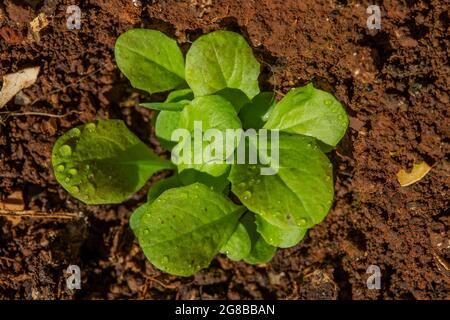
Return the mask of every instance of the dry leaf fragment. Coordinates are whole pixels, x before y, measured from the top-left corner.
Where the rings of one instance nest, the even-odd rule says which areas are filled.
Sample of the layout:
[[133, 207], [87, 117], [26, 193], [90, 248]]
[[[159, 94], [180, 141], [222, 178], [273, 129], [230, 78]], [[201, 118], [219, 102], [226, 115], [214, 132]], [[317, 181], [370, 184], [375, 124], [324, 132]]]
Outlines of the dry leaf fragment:
[[36, 42], [40, 42], [40, 37], [39, 32], [43, 29], [49, 25], [49, 21], [44, 13], [40, 13], [37, 17], [30, 22], [30, 35]]
[[24, 210], [25, 206], [23, 199], [23, 195], [21, 191], [15, 191], [7, 197], [3, 202], [0, 202], [0, 209], [3, 209], [11, 211], [19, 211]]
[[36, 82], [39, 73], [40, 67], [33, 67], [31, 68], [27, 68], [15, 73], [9, 74], [3, 77], [3, 84], [2, 88], [0, 92], [0, 109], [4, 107], [19, 91], [30, 86]]
[[421, 180], [431, 169], [431, 168], [427, 163], [423, 162], [422, 162], [418, 164], [414, 164], [412, 169], [409, 173], [402, 169], [397, 174], [397, 179], [402, 187], [410, 185], [416, 182]]

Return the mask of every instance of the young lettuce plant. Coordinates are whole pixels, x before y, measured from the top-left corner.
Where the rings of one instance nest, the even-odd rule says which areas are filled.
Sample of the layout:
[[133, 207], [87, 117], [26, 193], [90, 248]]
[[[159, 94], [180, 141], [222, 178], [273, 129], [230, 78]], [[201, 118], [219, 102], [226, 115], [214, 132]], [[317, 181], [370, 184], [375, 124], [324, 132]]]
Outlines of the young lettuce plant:
[[[156, 30], [134, 29], [122, 34], [116, 42], [115, 55], [118, 66], [134, 87], [152, 94], [172, 90], [164, 102], [143, 103], [143, 107], [159, 110], [155, 124], [156, 136], [165, 148], [173, 151], [181, 145], [172, 140], [175, 129], [184, 128], [195, 135], [195, 124], [201, 122], [203, 131], [211, 129], [221, 132], [231, 129], [279, 130], [279, 169], [274, 175], [260, 175], [261, 164], [239, 164], [222, 161], [187, 164], [176, 164], [160, 158], [131, 132], [121, 120], [100, 120], [71, 129], [57, 140], [53, 150], [52, 163], [57, 181], [73, 196], [87, 204], [120, 203], [139, 190], [154, 173], [160, 170], [173, 170], [174, 174], [169, 178], [156, 183], [149, 189], [147, 201], [132, 214], [130, 224], [147, 258], [159, 269], [175, 275], [188, 276], [208, 266], [216, 254], [223, 253], [233, 260], [243, 260], [252, 264], [269, 262], [278, 248], [292, 247], [301, 241], [308, 229], [323, 221], [332, 204], [333, 193], [332, 165], [323, 150], [331, 150], [344, 136], [349, 121], [343, 107], [331, 94], [317, 89], [311, 84], [290, 91], [277, 103], [272, 92], [260, 92], [258, 84], [260, 67], [244, 37], [232, 32], [218, 31], [200, 37], [191, 45], [185, 60], [177, 42]], [[271, 150], [269, 144], [257, 144], [258, 152]], [[211, 143], [203, 141], [203, 148]], [[193, 157], [198, 152], [192, 147]], [[221, 160], [230, 156], [226, 153]]]

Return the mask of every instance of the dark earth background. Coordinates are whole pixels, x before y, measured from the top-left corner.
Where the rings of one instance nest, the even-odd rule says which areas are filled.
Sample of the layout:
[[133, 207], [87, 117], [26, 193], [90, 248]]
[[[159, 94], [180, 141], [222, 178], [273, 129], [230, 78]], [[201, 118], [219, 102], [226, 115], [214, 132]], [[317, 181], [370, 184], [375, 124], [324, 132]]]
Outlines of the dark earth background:
[[[42, 67], [37, 82], [23, 92], [29, 101], [12, 101], [0, 112], [0, 203], [16, 191], [23, 191], [25, 214], [0, 211], [0, 299], [124, 299], [402, 299], [450, 299], [449, 180], [450, 127], [449, 0], [334, 1], [330, 0], [227, 0], [143, 1], [136, 7], [131, 0], [51, 1], [21, 1], [5, 0], [0, 2], [0, 76], [32, 66]], [[117, 36], [133, 27], [156, 28], [177, 39], [185, 52], [199, 35], [218, 29], [237, 31], [246, 37], [262, 65], [261, 86], [276, 91], [279, 98], [291, 88], [313, 81], [315, 85], [334, 94], [347, 107], [351, 125], [339, 147], [330, 154], [335, 169], [336, 201], [326, 220], [312, 229], [298, 246], [280, 251], [269, 264], [255, 266], [233, 262], [219, 255], [208, 269], [188, 278], [175, 277], [160, 272], [146, 261], [127, 223], [133, 210], [144, 201], [146, 192], [152, 183], [167, 173], [157, 175], [136, 195], [122, 205], [86, 206], [70, 196], [55, 182], [50, 161], [51, 149], [56, 139], [71, 127], [99, 118], [119, 118], [125, 120], [130, 129], [159, 153], [165, 154], [154, 137], [152, 125], [153, 112], [139, 107], [139, 102], [150, 100], [148, 95], [132, 89], [115, 65], [113, 50]], [[400, 187], [395, 174], [421, 161], [427, 162], [433, 168], [422, 180], [408, 187]], [[65, 269], [72, 264], [80, 265], [82, 272], [82, 290], [67, 291]], [[78, 3], [82, 11], [82, 30], [67, 30], [66, 25], [66, 7]], [[41, 11], [51, 22], [40, 34], [40, 41], [28, 37], [29, 24]], [[379, 4], [382, 13], [381, 30], [368, 30], [366, 8], [371, 4]], [[380, 265], [382, 276], [380, 290], [368, 290], [366, 270], [370, 264]], [[27, 112], [40, 112], [48, 115], [22, 115]], [[155, 95], [152, 99], [161, 100], [165, 95]]]

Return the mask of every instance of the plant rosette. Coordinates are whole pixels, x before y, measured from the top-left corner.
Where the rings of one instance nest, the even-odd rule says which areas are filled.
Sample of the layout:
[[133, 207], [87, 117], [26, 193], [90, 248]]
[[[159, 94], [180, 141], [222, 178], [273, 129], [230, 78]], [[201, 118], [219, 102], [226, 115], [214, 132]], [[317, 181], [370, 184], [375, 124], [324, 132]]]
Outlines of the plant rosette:
[[[172, 152], [172, 161], [158, 157], [150, 148], [136, 137], [121, 120], [100, 120], [73, 128], [58, 139], [53, 148], [52, 162], [56, 179], [72, 196], [89, 205], [123, 202], [142, 187], [155, 172], [162, 170], [173, 170], [173, 176], [157, 182], [150, 188], [146, 202], [136, 209], [130, 220], [130, 224], [147, 258], [159, 269], [174, 275], [189, 276], [206, 267], [217, 254], [224, 253], [233, 261], [243, 260], [251, 264], [266, 263], [272, 259], [277, 249], [296, 246], [309, 230], [325, 218], [333, 203], [334, 187], [331, 163], [325, 153], [337, 145], [347, 131], [348, 119], [344, 107], [334, 96], [309, 84], [289, 91], [279, 102], [273, 92], [260, 92], [258, 81], [260, 65], [243, 36], [232, 32], [218, 31], [199, 37], [191, 46], [185, 58], [175, 40], [156, 30], [134, 29], [121, 34], [115, 45], [115, 55], [118, 67], [130, 81], [133, 87], [151, 93], [171, 91], [164, 102], [143, 103], [142, 107], [159, 110], [155, 123], [156, 136], [164, 147]], [[252, 150], [260, 157], [265, 154], [265, 162], [245, 163], [227, 160], [244, 143], [244, 152]], [[230, 147], [216, 137], [226, 136], [232, 129], [242, 134]], [[262, 174], [266, 164], [272, 161], [276, 145], [277, 169], [269, 174]], [[181, 150], [184, 157], [203, 160], [190, 163], [178, 163], [173, 155]], [[205, 162], [202, 156], [205, 150], [226, 150]], [[210, 132], [214, 132], [215, 139], [197, 141], [195, 137], [199, 133], [205, 137]], [[181, 129], [192, 135], [178, 139], [174, 133]], [[256, 143], [249, 137], [248, 132], [256, 133]], [[270, 142], [261, 138], [271, 136]]]

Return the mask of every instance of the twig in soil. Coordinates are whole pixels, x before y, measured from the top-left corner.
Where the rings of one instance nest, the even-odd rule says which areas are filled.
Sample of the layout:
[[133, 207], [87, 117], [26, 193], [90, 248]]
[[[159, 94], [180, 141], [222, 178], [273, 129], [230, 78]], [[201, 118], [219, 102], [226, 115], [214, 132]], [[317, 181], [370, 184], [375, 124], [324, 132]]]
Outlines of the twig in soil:
[[450, 271], [450, 265], [443, 259], [437, 254], [433, 251], [433, 255], [437, 261], [446, 271]]
[[8, 116], [42, 116], [56, 118], [63, 118], [69, 115], [74, 113], [81, 114], [82, 112], [74, 110], [62, 115], [51, 114], [39, 112], [12, 112], [8, 111], [0, 112], [0, 116], [1, 114], [5, 114]]
[[165, 284], [159, 280], [150, 276], [146, 275], [145, 274], [145, 278], [151, 281], [153, 281], [157, 283], [165, 288], [170, 289], [175, 289], [179, 286], [173, 285], [169, 285]]
[[0, 218], [1, 216], [8, 217], [21, 217], [41, 219], [63, 219], [67, 220], [79, 218], [79, 214], [75, 213], [58, 212], [54, 213], [37, 212], [29, 210], [21, 211], [12, 211], [4, 210], [0, 209]]

